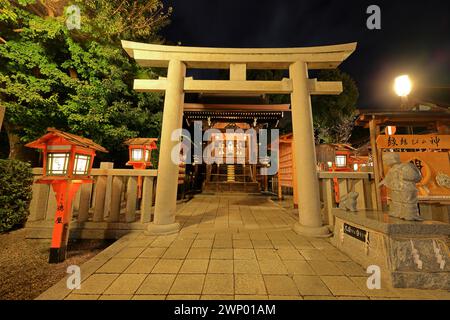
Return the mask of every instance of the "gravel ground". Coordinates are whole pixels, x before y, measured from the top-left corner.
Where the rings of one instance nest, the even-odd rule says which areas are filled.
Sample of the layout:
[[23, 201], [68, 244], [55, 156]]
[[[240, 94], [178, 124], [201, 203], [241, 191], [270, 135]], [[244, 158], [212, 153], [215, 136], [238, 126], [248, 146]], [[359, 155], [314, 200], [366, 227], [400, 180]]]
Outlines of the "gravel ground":
[[79, 265], [90, 259], [113, 242], [110, 241], [94, 240], [89, 240], [75, 241], [70, 243], [66, 261], [58, 264], [49, 264], [48, 259], [50, 240], [32, 239], [25, 239], [25, 230], [21, 229], [0, 235], [0, 300], [24, 300], [33, 299], [63, 278], [66, 274], [66, 270], [69, 265]]

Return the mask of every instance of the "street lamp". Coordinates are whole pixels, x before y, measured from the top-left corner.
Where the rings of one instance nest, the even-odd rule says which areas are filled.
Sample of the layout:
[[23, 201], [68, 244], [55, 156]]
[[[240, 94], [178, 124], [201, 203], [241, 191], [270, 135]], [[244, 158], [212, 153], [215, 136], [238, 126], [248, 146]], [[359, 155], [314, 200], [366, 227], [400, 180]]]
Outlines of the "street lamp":
[[405, 97], [408, 96], [411, 91], [412, 87], [412, 83], [408, 75], [401, 75], [397, 77], [396, 77], [394, 81], [394, 90], [397, 95], [401, 97]]
[[89, 175], [91, 171], [94, 158], [97, 151], [104, 152], [109, 152], [104, 148], [88, 139], [52, 128], [48, 128], [46, 134], [40, 138], [27, 144], [27, 147], [39, 149], [43, 149], [43, 176], [35, 183], [51, 184], [56, 196], [57, 204], [49, 259], [49, 263], [57, 263], [65, 260], [69, 233], [69, 225], [71, 221], [72, 207], [72, 201], [81, 184], [94, 182]]
[[412, 89], [412, 83], [408, 75], [401, 75], [397, 77], [396, 77], [394, 81], [394, 90], [396, 94], [400, 97], [401, 97], [401, 109], [405, 109], [407, 105], [408, 98], [407, 98], [410, 93]]

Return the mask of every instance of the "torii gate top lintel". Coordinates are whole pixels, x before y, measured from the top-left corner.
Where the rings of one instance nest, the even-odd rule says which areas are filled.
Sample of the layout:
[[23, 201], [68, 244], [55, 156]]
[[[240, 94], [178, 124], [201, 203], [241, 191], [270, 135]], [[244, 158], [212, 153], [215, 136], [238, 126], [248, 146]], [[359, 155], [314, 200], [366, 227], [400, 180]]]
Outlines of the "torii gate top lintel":
[[334, 69], [351, 54], [356, 48], [357, 42], [344, 44], [323, 46], [288, 48], [228, 48], [194, 47], [161, 45], [136, 42], [122, 40], [122, 46], [128, 54], [136, 60], [140, 65], [151, 67], [167, 67], [170, 60], [173, 59], [179, 60], [184, 62], [188, 68], [203, 68], [228, 69], [232, 63], [245, 63], [248, 69], [287, 69], [291, 63], [298, 61], [303, 61], [307, 63], [309, 69]]
[[[246, 69], [290, 69], [294, 63], [304, 63], [307, 69], [334, 69], [350, 55], [356, 49], [356, 43], [314, 47], [293, 48], [206, 48], [160, 45], [126, 41], [122, 40], [122, 45], [126, 52], [137, 61], [140, 65], [148, 67], [162, 67], [169, 68], [170, 62], [178, 61], [182, 63], [184, 69], [189, 68], [199, 68], [230, 69], [230, 80], [199, 80], [183, 77], [183, 89], [185, 93], [201, 93], [234, 94], [240, 93], [255, 94], [290, 94], [292, 90], [292, 79], [284, 79], [280, 81], [246, 81]], [[308, 90], [310, 94], [340, 94], [342, 90], [342, 83], [338, 81], [318, 81], [314, 79], [307, 79]], [[134, 89], [141, 92], [164, 92], [167, 87], [167, 78], [161, 78], [157, 80], [151, 79], [134, 79]]]

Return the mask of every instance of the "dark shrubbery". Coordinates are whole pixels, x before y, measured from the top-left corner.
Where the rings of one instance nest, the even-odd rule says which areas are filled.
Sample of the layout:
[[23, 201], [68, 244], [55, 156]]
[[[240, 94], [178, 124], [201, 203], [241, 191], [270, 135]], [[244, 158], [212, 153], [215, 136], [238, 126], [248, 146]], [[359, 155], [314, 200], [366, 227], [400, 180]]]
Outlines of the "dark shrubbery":
[[16, 226], [24, 223], [29, 213], [29, 207], [32, 196], [32, 190], [33, 176], [31, 170], [31, 166], [27, 163], [17, 160], [4, 160], [0, 159], [0, 233], [7, 231]]

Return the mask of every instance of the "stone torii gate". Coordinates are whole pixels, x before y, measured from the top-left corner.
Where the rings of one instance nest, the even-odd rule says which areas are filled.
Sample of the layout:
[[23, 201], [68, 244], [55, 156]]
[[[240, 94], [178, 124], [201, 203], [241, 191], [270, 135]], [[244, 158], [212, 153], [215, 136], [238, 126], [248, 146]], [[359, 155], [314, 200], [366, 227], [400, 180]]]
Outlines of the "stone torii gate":
[[[158, 45], [126, 41], [122, 41], [122, 45], [126, 52], [142, 66], [167, 68], [167, 78], [134, 80], [134, 89], [141, 92], [165, 92], [165, 96], [155, 205], [154, 220], [148, 227], [148, 232], [152, 234], [166, 234], [178, 232], [180, 227], [175, 221], [178, 169], [178, 165], [171, 160], [171, 151], [179, 142], [171, 140], [172, 131], [182, 127], [184, 93], [269, 94], [290, 94], [293, 134], [296, 145], [294, 154], [297, 175], [299, 222], [293, 227], [297, 233], [310, 236], [329, 236], [329, 230], [322, 222], [318, 179], [316, 169], [316, 160], [310, 95], [319, 94], [340, 94], [342, 90], [342, 82], [319, 81], [309, 78], [308, 69], [334, 69], [356, 49], [356, 43], [316, 47], [294, 48], [246, 49], [234, 48], [206, 48]], [[246, 81], [246, 69], [289, 69], [289, 78], [278, 81]], [[186, 68], [219, 69], [230, 69], [230, 80], [196, 80], [186, 77]]]

